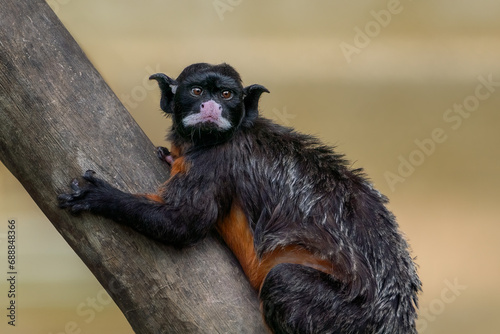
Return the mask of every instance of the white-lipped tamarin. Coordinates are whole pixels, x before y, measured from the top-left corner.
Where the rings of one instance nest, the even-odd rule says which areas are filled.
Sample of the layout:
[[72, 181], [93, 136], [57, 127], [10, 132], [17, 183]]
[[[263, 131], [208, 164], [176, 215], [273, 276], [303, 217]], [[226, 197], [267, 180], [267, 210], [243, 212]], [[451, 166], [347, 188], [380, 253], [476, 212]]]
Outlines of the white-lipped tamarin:
[[228, 64], [214, 65], [202, 63], [189, 66], [174, 80], [161, 73], [150, 77], [158, 82], [162, 92], [160, 107], [174, 119], [169, 138], [172, 143], [172, 149], [158, 148], [158, 156], [172, 165], [170, 178], [155, 195], [136, 195], [122, 192], [88, 171], [83, 177], [86, 182], [81, 186], [75, 179], [72, 184], [73, 193], [59, 195], [60, 206], [70, 208], [72, 212], [90, 211], [131, 227], [152, 238], [177, 246], [191, 245], [202, 238], [212, 229], [217, 229], [240, 262], [253, 287], [259, 290], [264, 319], [273, 333], [363, 333], [392, 334], [415, 333], [417, 295], [421, 285], [406, 242], [400, 233], [394, 217], [385, 206], [387, 199], [376, 190], [359, 169], [353, 171], [345, 159], [313, 137], [299, 133], [258, 116], [258, 102], [261, 94], [269, 91], [261, 85], [242, 86], [239, 74]]

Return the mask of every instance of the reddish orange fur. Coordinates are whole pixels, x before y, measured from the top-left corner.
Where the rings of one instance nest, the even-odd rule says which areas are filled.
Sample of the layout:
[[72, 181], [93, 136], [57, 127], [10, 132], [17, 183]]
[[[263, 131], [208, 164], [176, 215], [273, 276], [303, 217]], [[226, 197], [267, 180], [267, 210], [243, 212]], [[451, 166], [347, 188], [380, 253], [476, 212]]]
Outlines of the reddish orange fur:
[[182, 155], [183, 151], [182, 147], [181, 147], [173, 145], [171, 147], [170, 153], [174, 161], [171, 167], [170, 177], [172, 177], [177, 174], [180, 173], [187, 173], [189, 169], [189, 165], [186, 161]]
[[253, 235], [249, 227], [247, 219], [244, 213], [239, 205], [234, 204], [228, 216], [219, 222], [217, 226], [218, 231], [228, 246], [236, 256], [251, 284], [254, 288], [259, 290], [268, 272], [275, 266], [281, 263], [288, 263], [299, 264], [311, 267], [329, 274], [333, 274], [333, 267], [331, 262], [319, 258], [310, 252], [300, 246], [292, 245], [280, 248], [266, 254], [260, 259], [258, 258], [254, 248]]
[[142, 196], [150, 200], [161, 203], [165, 203], [164, 202], [163, 198], [160, 195], [156, 194], [144, 194], [140, 196]]
[[172, 143], [170, 151], [170, 155], [175, 159], [182, 156], [183, 155], [182, 148], [179, 146], [173, 145]]
[[[269, 271], [275, 266], [281, 263], [291, 263], [305, 265], [332, 275], [333, 269], [331, 262], [319, 258], [302, 247], [294, 245], [278, 248], [271, 252], [267, 253], [260, 259], [258, 258], [254, 248], [254, 244], [253, 235], [249, 227], [247, 219], [241, 207], [237, 204], [233, 204], [229, 215], [217, 223], [217, 229], [224, 240], [239, 261], [252, 286], [256, 289], [260, 289], [265, 278]], [[171, 170], [171, 177], [179, 173], [187, 173], [189, 169], [189, 164], [182, 155], [183, 151], [182, 147], [172, 145], [170, 152], [174, 160]], [[152, 197], [162, 199], [157, 195], [152, 195]]]
[[185, 159], [184, 157], [180, 157], [175, 159], [173, 164], [172, 165], [170, 173], [171, 178], [172, 177], [177, 174], [180, 173], [187, 173], [189, 169], [189, 164]]

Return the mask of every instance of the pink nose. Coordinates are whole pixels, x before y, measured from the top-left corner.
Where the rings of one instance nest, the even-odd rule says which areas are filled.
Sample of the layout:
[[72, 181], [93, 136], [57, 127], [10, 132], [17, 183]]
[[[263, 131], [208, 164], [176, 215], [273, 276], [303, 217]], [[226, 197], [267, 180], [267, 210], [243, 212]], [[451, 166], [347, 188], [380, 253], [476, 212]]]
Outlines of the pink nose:
[[200, 107], [200, 112], [211, 114], [219, 114], [219, 116], [222, 109], [222, 106], [212, 100], [209, 100], [209, 101], [202, 103]]

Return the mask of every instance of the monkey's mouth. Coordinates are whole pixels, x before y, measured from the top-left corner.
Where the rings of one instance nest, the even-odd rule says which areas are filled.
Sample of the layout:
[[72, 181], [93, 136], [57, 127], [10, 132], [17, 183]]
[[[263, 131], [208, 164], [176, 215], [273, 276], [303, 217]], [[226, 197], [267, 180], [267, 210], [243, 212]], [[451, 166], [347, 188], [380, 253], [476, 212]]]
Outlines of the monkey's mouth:
[[207, 108], [203, 108], [203, 103], [201, 111], [187, 116], [183, 119], [183, 123], [185, 127], [191, 127], [195, 126], [205, 128], [203, 127], [211, 128], [214, 126], [222, 130], [229, 130], [232, 126], [229, 120], [223, 117], [220, 109], [213, 107], [211, 103]]
[[219, 117], [208, 116], [204, 115], [200, 112], [201, 113], [193, 114], [188, 116], [183, 119], [183, 123], [185, 127], [191, 127], [195, 126], [205, 128], [203, 127], [211, 128], [214, 126], [222, 130], [227, 130], [231, 127], [231, 123], [225, 118], [221, 116]]

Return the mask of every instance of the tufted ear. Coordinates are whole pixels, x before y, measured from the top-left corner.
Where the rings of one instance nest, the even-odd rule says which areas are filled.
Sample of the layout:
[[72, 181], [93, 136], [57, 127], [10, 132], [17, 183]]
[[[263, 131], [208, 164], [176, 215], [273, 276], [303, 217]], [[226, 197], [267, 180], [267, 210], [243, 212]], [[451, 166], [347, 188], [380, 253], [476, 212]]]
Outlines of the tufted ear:
[[160, 106], [163, 111], [170, 114], [173, 113], [172, 102], [173, 102], [173, 98], [176, 92], [178, 85], [177, 81], [173, 79], [162, 73], [158, 73], [150, 76], [149, 79], [152, 80], [156, 80], [158, 83], [162, 93], [160, 102]]
[[244, 95], [244, 103], [246, 115], [245, 116], [245, 120], [252, 121], [258, 117], [258, 104], [261, 94], [265, 92], [269, 93], [269, 90], [261, 85], [255, 84], [246, 87], [243, 89]]

